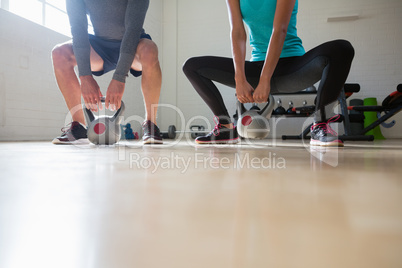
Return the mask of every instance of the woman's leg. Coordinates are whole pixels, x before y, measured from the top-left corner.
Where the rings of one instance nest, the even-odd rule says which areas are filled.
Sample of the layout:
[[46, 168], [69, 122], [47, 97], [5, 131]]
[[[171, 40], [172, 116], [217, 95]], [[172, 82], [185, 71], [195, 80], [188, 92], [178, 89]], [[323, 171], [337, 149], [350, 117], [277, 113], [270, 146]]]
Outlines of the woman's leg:
[[342, 40], [335, 40], [320, 45], [309, 51], [305, 55], [298, 57], [286, 58], [280, 59], [272, 78], [271, 83], [272, 93], [289, 92], [296, 92], [306, 88], [321, 80], [318, 89], [316, 107], [316, 121], [325, 121], [325, 106], [333, 102], [337, 99], [349, 73], [354, 54], [354, 50], [352, 46], [348, 41]]
[[[234, 70], [233, 59], [224, 57], [204, 56], [202, 57], [196, 57], [188, 59], [183, 66], [183, 71], [195, 89], [212, 111], [214, 115], [218, 117], [221, 124], [227, 124], [232, 123], [223, 100], [222, 96], [213, 81], [230, 87], [235, 88]], [[258, 63], [246, 62], [246, 69], [245, 69], [247, 78], [251, 84], [255, 86], [258, 82], [263, 63]]]
[[[337, 99], [349, 73], [354, 54], [354, 50], [352, 46], [348, 41], [342, 40], [335, 40], [320, 45], [309, 51], [305, 55], [298, 57], [284, 58], [280, 59], [271, 80], [271, 93], [288, 93], [300, 91], [312, 85], [321, 80], [318, 90], [316, 107], [318, 111], [324, 111], [326, 106]], [[196, 57], [188, 59], [182, 69], [194, 87], [202, 98], [207, 104], [215, 115], [222, 119], [222, 123], [230, 122], [229, 115], [221, 95], [213, 81], [235, 88], [234, 71], [233, 60], [230, 58], [206, 56], [204, 57]], [[249, 62], [245, 61], [246, 76], [250, 84], [255, 88], [258, 84], [259, 78], [263, 64], [263, 62]], [[327, 118], [321, 118], [321, 114], [318, 112], [316, 117], [317, 121], [322, 121]]]

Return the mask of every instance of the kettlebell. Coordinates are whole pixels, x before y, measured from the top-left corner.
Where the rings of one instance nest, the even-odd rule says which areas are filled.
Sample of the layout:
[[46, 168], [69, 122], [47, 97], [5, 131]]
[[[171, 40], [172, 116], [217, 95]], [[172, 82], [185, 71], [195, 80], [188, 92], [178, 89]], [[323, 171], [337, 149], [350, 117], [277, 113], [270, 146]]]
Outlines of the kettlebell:
[[[98, 144], [105, 145], [111, 145], [117, 143], [120, 139], [121, 135], [121, 131], [120, 124], [122, 120], [122, 116], [125, 109], [124, 101], [121, 101], [121, 107], [116, 111], [114, 115], [110, 116], [104, 115], [97, 117], [88, 109], [84, 105], [84, 114], [85, 114], [88, 126], [87, 131], [88, 140], [92, 143], [98, 145]], [[101, 98], [101, 102], [103, 103], [105, 102], [105, 98]]]
[[286, 111], [284, 107], [282, 106], [282, 102], [280, 98], [279, 98], [277, 102], [278, 104], [277, 108], [273, 111], [273, 114], [276, 115], [282, 115], [286, 113]]
[[268, 101], [266, 105], [260, 110], [254, 109], [247, 110], [241, 102], [237, 101], [237, 112], [239, 116], [236, 127], [239, 135], [244, 138], [259, 139], [265, 138], [269, 135], [270, 131], [269, 121], [268, 120], [271, 116], [274, 106], [274, 99], [272, 95], [269, 95]]

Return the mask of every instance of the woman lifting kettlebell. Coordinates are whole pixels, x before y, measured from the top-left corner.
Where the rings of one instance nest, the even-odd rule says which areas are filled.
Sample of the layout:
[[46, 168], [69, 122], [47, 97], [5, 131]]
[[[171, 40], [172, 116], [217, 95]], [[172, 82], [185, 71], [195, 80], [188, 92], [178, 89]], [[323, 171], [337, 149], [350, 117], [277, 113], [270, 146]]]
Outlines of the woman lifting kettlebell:
[[[196, 138], [196, 142], [201, 144], [226, 143], [234, 143], [238, 141], [238, 135], [229, 115], [220, 92], [213, 82], [217, 82], [236, 89], [236, 96], [241, 103], [259, 103], [266, 102], [270, 93], [291, 93], [300, 91], [320, 81], [318, 89], [314, 122], [311, 131], [311, 139], [310, 144], [316, 146], [343, 146], [343, 142], [329, 126], [330, 121], [325, 114], [325, 107], [336, 100], [341, 91], [349, 73], [354, 54], [354, 50], [350, 42], [343, 40], [335, 40], [324, 43], [306, 52], [298, 35], [296, 25], [298, 9], [298, 0], [227, 0], [227, 4], [231, 29], [232, 58], [210, 56], [194, 57], [187, 60], [183, 67], [183, 71], [193, 86], [215, 115], [217, 119], [215, 128], [208, 135]], [[250, 60], [245, 59], [247, 38], [244, 24], [248, 27], [250, 36], [250, 45], [252, 49], [252, 55]]]

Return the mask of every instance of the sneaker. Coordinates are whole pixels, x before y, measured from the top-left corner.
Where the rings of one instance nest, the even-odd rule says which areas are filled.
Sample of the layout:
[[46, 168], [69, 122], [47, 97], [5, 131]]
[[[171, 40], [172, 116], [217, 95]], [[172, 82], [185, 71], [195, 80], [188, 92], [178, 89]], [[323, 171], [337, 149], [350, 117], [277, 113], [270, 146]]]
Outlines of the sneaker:
[[232, 129], [227, 128], [223, 126], [219, 123], [217, 123], [214, 128], [210, 133], [205, 136], [201, 136], [196, 138], [195, 142], [199, 144], [235, 144], [239, 142], [239, 138], [236, 127]]
[[143, 143], [146, 144], [163, 144], [163, 143], [159, 128], [153, 123], [149, 120], [147, 120], [142, 124], [143, 130]]
[[69, 124], [61, 129], [62, 133], [59, 137], [55, 138], [52, 142], [54, 144], [89, 144], [89, 141], [87, 137], [87, 130], [85, 126], [84, 126], [80, 123], [76, 121], [73, 121], [73, 122]]
[[314, 124], [311, 128], [311, 136], [310, 145], [314, 146], [337, 147], [343, 147], [344, 145], [343, 141], [339, 139], [338, 134], [331, 128], [329, 124], [332, 122], [337, 122], [340, 116], [336, 115], [325, 122], [319, 122]]

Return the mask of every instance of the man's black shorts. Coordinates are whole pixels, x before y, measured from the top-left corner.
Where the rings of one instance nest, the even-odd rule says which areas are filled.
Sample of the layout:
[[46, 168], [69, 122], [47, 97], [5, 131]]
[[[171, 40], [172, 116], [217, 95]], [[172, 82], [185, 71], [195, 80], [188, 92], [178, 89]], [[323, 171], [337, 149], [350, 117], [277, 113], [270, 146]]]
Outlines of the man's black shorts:
[[[92, 72], [94, 76], [100, 76], [106, 73], [115, 69], [119, 58], [120, 53], [121, 41], [106, 40], [93, 35], [89, 34], [89, 40], [92, 47], [98, 55], [102, 58], [104, 62], [102, 71]], [[134, 70], [135, 69], [130, 69], [130, 72], [133, 76], [137, 77], [141, 76], [142, 72]], [[147, 39], [152, 40], [151, 36], [145, 33], [142, 33], [140, 39], [146, 38]]]

